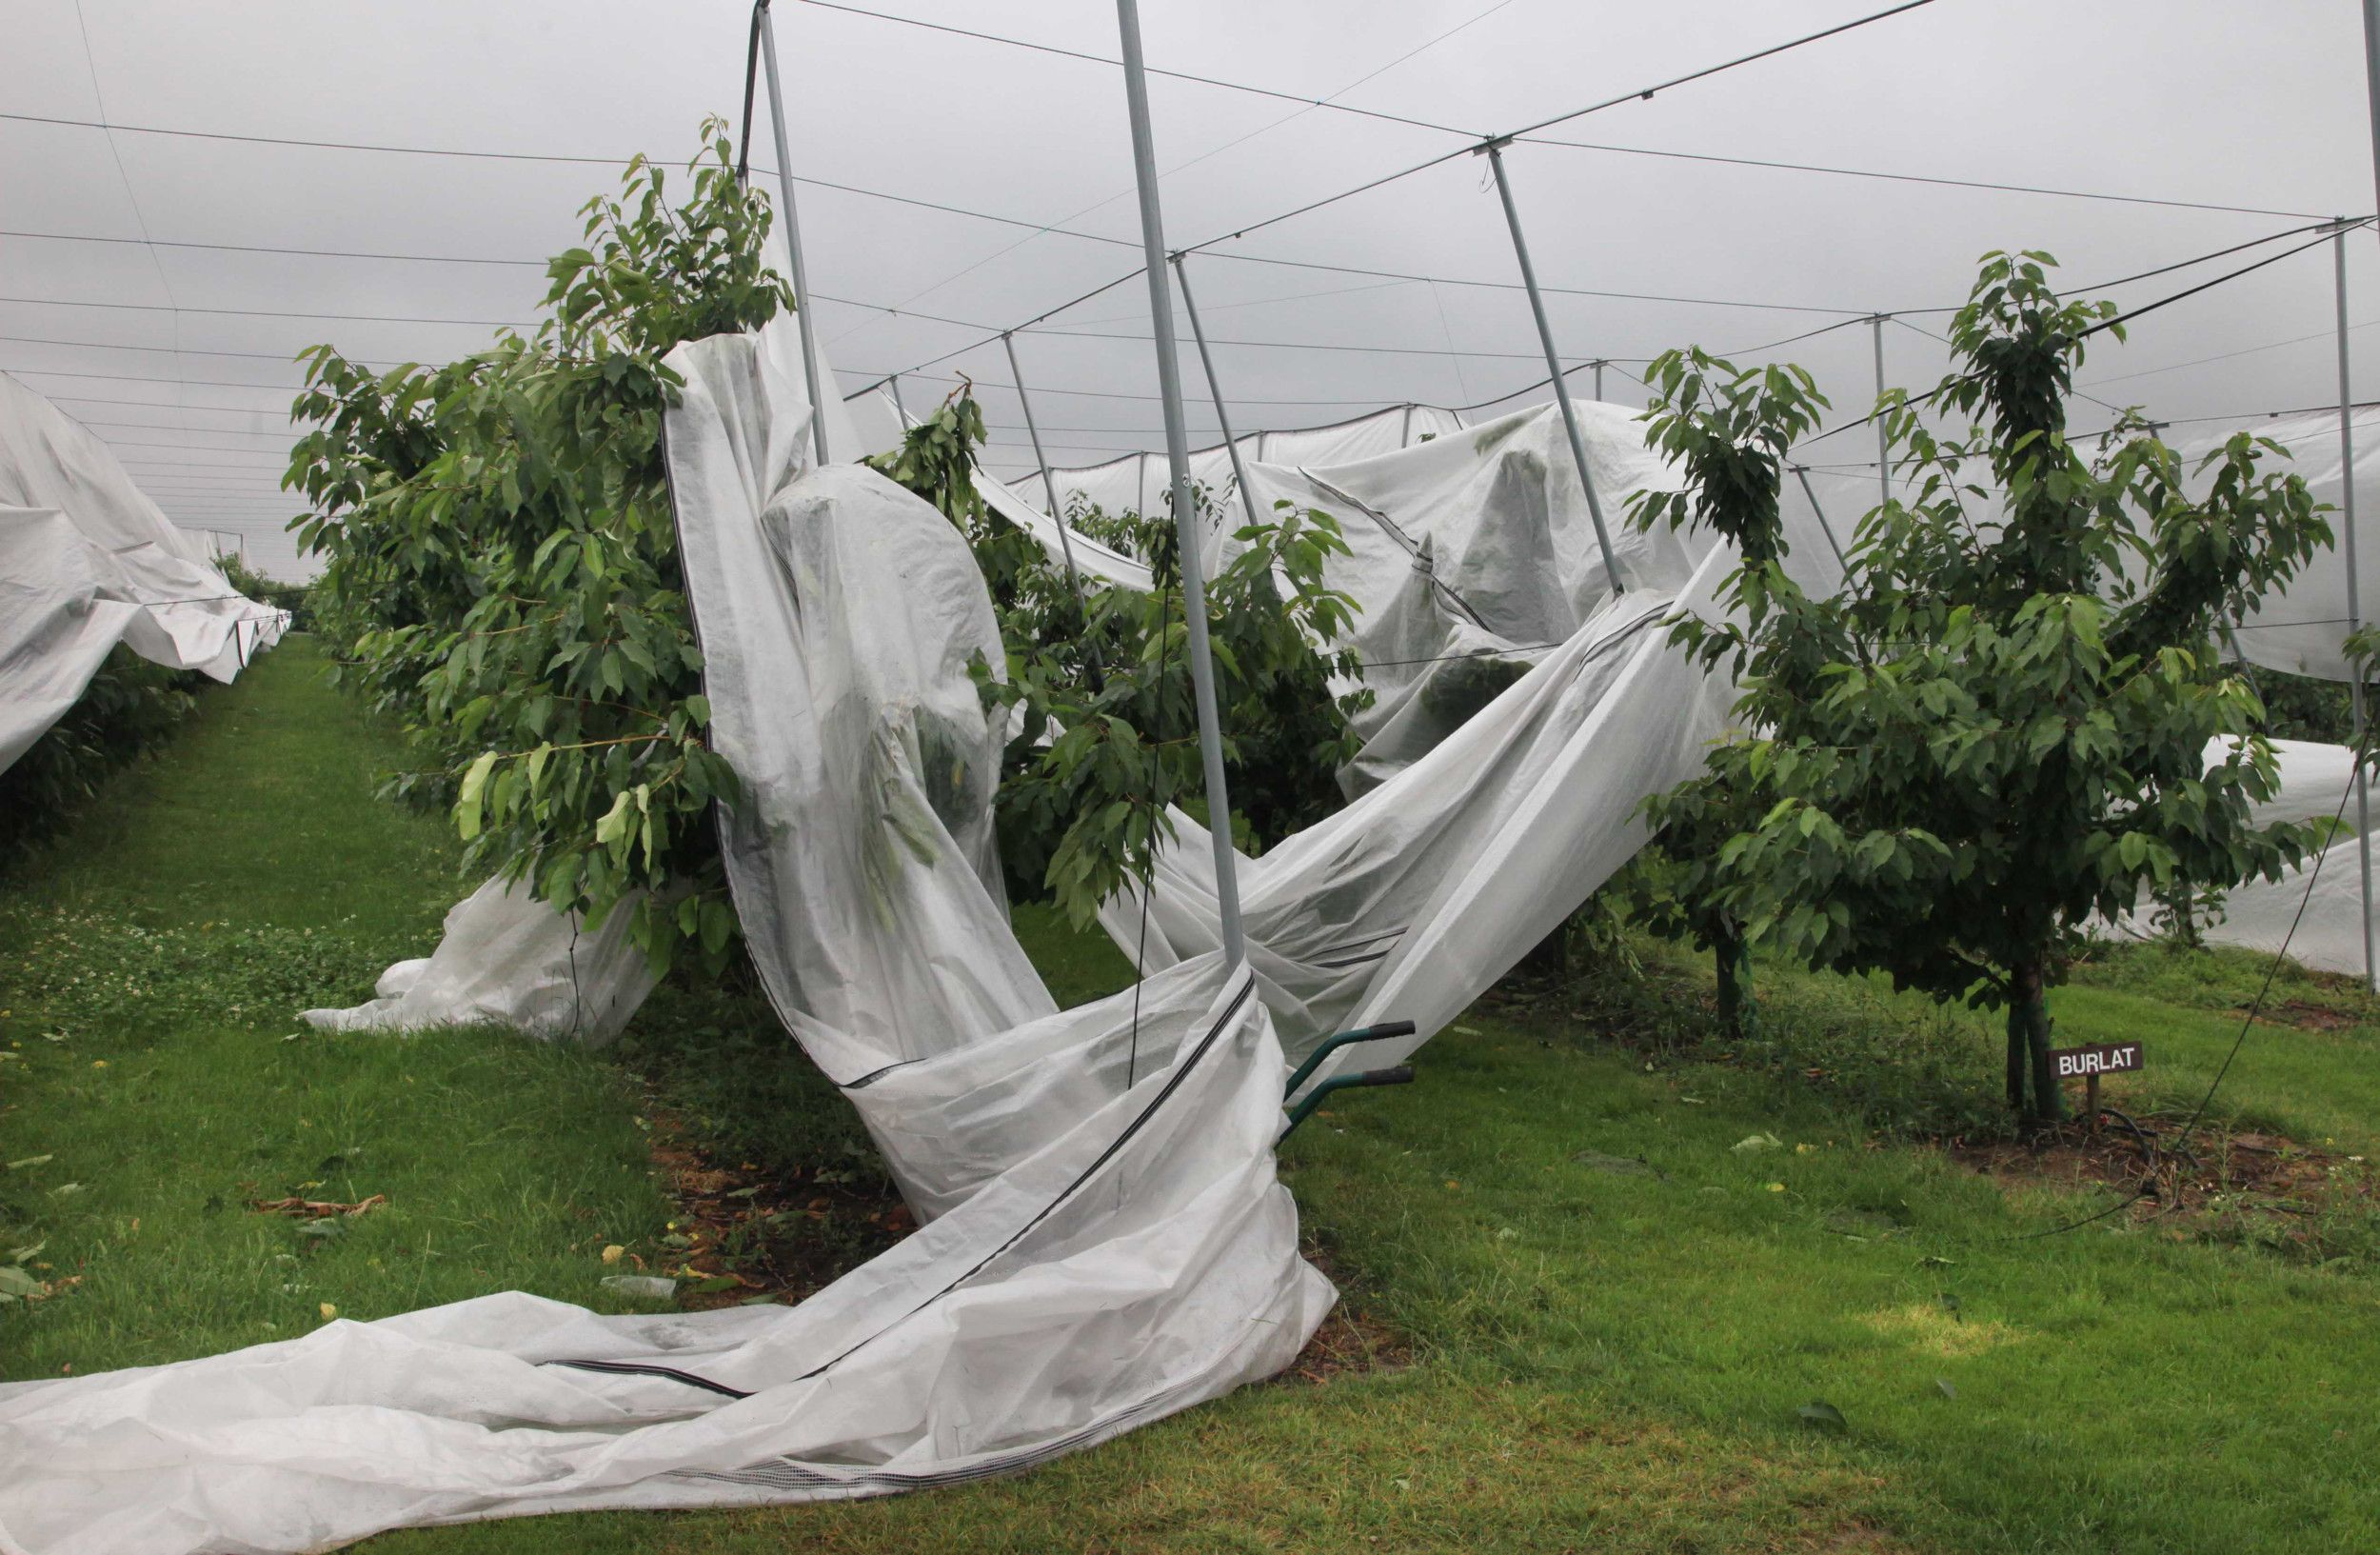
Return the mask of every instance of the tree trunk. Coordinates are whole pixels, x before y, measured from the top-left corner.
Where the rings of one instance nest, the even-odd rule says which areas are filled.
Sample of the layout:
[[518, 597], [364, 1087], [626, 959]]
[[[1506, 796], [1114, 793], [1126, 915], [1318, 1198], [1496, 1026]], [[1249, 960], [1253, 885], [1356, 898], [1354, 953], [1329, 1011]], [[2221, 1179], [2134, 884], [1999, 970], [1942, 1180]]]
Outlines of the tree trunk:
[[2025, 1006], [2013, 996], [2006, 1007], [2005, 1092], [2009, 1109], [2019, 1115], [2026, 1113], [2029, 1044], [2029, 1025]]
[[[2067, 1113], [2050, 1055], [2051, 1028], [2046, 1004], [2044, 968], [2036, 962], [2016, 966], [2007, 1025], [2007, 1085], [2012, 1107], [2031, 1123], [2064, 1121]], [[2028, 1070], [2031, 1076], [2030, 1096], [2026, 1095]]]
[[1756, 996], [1753, 983], [1748, 944], [1737, 934], [1724, 930], [1714, 936], [1718, 1014], [1722, 1028], [1732, 1040], [1747, 1041], [1756, 1034], [1757, 1010]]
[[1571, 921], [1566, 918], [1521, 958], [1521, 967], [1524, 971], [1557, 981], [1566, 980], [1569, 970], [1567, 949]]

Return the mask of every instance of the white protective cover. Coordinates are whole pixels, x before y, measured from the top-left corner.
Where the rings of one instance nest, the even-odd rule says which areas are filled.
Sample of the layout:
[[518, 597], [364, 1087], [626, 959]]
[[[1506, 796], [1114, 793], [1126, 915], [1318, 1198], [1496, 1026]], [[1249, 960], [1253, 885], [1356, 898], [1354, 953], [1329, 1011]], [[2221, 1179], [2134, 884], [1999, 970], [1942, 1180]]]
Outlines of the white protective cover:
[[[1339, 778], [1351, 796], [1368, 790], [1430, 750], [1545, 654], [1570, 641], [1614, 593], [1596, 537], [1593, 514], [1557, 407], [1545, 404], [1401, 449], [1339, 463], [1255, 463], [1247, 472], [1257, 512], [1269, 520], [1279, 502], [1333, 515], [1350, 552], [1327, 562], [1324, 580], [1359, 605], [1352, 637], [1374, 705], [1354, 721], [1364, 747]], [[1668, 468], [1644, 445], [1642, 425], [1622, 407], [1589, 402], [1577, 408], [1597, 492], [1624, 585], [1666, 595], [1681, 586], [1708, 541], [1662, 529], [1645, 534], [1627, 522], [1628, 500], [1642, 489], [1674, 484]], [[1237, 505], [1210, 513], [1204, 550], [1210, 571], [1241, 548], [1232, 536], [1245, 516]]]
[[200, 541], [175, 527], [136, 485], [101, 439], [16, 380], [0, 372], [0, 770], [5, 770], [80, 697], [91, 675], [119, 641], [151, 662], [228, 682], [286, 629], [288, 614], [235, 593]]
[[[1570, 640], [1611, 596], [1590, 508], [1557, 407], [1547, 402], [1467, 429], [1454, 413], [1414, 406], [1308, 432], [1269, 432], [1241, 439], [1255, 512], [1269, 522], [1279, 502], [1327, 512], [1336, 519], [1351, 553], [1325, 563], [1325, 582], [1359, 605], [1351, 642], [1364, 668], [1336, 691], [1370, 688], [1375, 702], [1354, 721], [1363, 748], [1339, 776], [1350, 797], [1363, 793], [1416, 761], [1554, 648]], [[1640, 413], [1623, 406], [1581, 401], [1576, 410], [1613, 549], [1628, 587], [1667, 594], [1678, 588], [1713, 543], [1708, 534], [1638, 533], [1628, 521], [1629, 502], [1644, 489], [1676, 489], [1680, 475], [1646, 448]], [[1855, 520], [1869, 488], [1828, 490], [1821, 500], [1843, 510], [1819, 513], [1796, 482], [1788, 481], [1781, 501], [1790, 569], [1806, 589], [1823, 593], [1840, 587], [1842, 525]], [[1055, 472], [1061, 500], [1098, 502], [1111, 512], [1142, 500], [1137, 461]], [[1234, 536], [1248, 519], [1225, 464], [1203, 509], [1201, 559], [1210, 575], [1242, 548]], [[978, 471], [978, 485], [995, 510], [1033, 534], [1054, 560], [1062, 556], [1057, 526], [1020, 493], [1039, 488], [1038, 476], [1011, 488]], [[1148, 568], [1070, 531], [1076, 565], [1090, 580], [1146, 590]], [[1162, 511], [1162, 461], [1147, 498]], [[1197, 460], [1226, 461], [1220, 447], [1193, 456]]]
[[956, 1483], [1029, 1466], [1274, 1372], [1293, 1360], [1334, 1297], [1298, 1255], [1294, 1205], [1273, 1172], [1285, 1065], [1268, 1003], [1278, 1001], [1307, 1047], [1346, 1010], [1416, 1020], [1418, 1046], [1635, 849], [1637, 799], [1697, 768], [1726, 695], [1664, 645], [1659, 620], [1679, 596], [1702, 598], [1727, 560], [1605, 604], [1488, 710], [1339, 819], [1274, 850], [1252, 884], [1255, 973], [1200, 951], [1197, 839], [1169, 851], [1153, 898], [1162, 968], [1114, 998], [1059, 1012], [1010, 932], [990, 850], [990, 804], [1003, 730], [984, 715], [964, 664], [999, 652], [985, 589], [963, 541], [933, 508], [863, 469], [808, 469], [807, 406], [772, 332], [693, 343], [672, 355], [689, 386], [668, 424], [671, 474], [719, 743], [747, 786], [724, 835], [730, 880], [753, 951], [787, 1026], [861, 1108], [924, 1224], [922, 1231], [799, 1306], [612, 1319], [513, 1292], [177, 1366], [0, 1386], [0, 1550], [42, 1555], [311, 1550], [391, 1525], [602, 1506], [681, 1506], [836, 1498]]
[[[1462, 429], [1466, 424], [1460, 412], [1411, 403], [1392, 406], [1326, 427], [1250, 432], [1236, 439], [1242, 463], [1340, 465], [1417, 445]], [[1142, 451], [1095, 465], [1052, 468], [1051, 476], [1061, 508], [1070, 513], [1079, 506], [1095, 506], [1111, 516], [1126, 513], [1153, 516], [1167, 512], [1170, 469], [1164, 453]], [[1192, 480], [1206, 490], [1210, 505], [1220, 509], [1238, 506], [1237, 485], [1228, 448], [1220, 443], [1190, 452]], [[1039, 474], [1016, 484], [1029, 494], [1040, 495]]]
[[[674, 485], [711, 678], [716, 735], [749, 783], [753, 807], [731, 824], [729, 859], [746, 929], [794, 1031], [883, 1119], [895, 1166], [933, 1219], [916, 1235], [799, 1306], [609, 1319], [518, 1293], [496, 1296], [179, 1366], [0, 1386], [0, 1549], [48, 1554], [313, 1550], [391, 1525], [583, 1507], [702, 1505], [875, 1495], [1018, 1470], [1276, 1371], [1292, 1360], [1334, 1300], [1329, 1285], [1298, 1258], [1294, 1206], [1272, 1172], [1283, 1063], [1250, 979], [1206, 957], [1096, 1005], [1060, 1015], [1008, 933], [1000, 901], [977, 868], [1001, 740], [949, 653], [988, 634], [989, 604], [963, 541], [931, 508], [871, 474], [843, 466], [810, 473], [801, 377], [747, 338], [720, 338], [675, 355], [693, 384], [670, 423]], [[900, 1127], [931, 1144], [904, 1151]]]
[[535, 898], [525, 882], [508, 885], [500, 877], [488, 881], [446, 915], [440, 943], [431, 956], [394, 963], [378, 980], [373, 1001], [347, 1009], [306, 1009], [301, 1018], [316, 1027], [343, 1031], [402, 1031], [483, 1023], [506, 1025], [538, 1037], [601, 1046], [616, 1038], [654, 986], [648, 962], [627, 939], [633, 903], [625, 900], [590, 933], [575, 915], [560, 913]]
[[[405, 1032], [484, 1023], [510, 1025], [540, 1038], [606, 1045], [624, 1029], [654, 985], [645, 958], [627, 939], [627, 915], [616, 912], [591, 936], [575, 920], [539, 902], [528, 888], [491, 879], [448, 912], [433, 954], [390, 965], [377, 983], [374, 999], [352, 1008], [304, 1010], [301, 1017], [321, 1029]], [[855, 460], [899, 445], [902, 421], [891, 400], [878, 393], [864, 393], [831, 405], [827, 418], [828, 449], [837, 460]], [[798, 334], [791, 328], [764, 332], [761, 347], [773, 372], [802, 374]]]

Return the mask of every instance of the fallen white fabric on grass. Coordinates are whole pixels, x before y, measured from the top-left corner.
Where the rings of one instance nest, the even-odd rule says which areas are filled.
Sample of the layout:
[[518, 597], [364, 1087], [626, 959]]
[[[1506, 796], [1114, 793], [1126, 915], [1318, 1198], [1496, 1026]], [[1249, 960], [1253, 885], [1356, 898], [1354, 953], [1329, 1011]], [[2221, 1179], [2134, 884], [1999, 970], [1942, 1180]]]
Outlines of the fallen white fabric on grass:
[[592, 931], [584, 930], [575, 914], [564, 914], [535, 898], [526, 884], [491, 879], [447, 912], [434, 955], [395, 963], [379, 978], [373, 1001], [351, 1008], [305, 1010], [300, 1017], [319, 1029], [401, 1031], [459, 1025], [503, 1024], [538, 1037], [601, 1046], [616, 1038], [654, 986], [648, 962], [627, 938], [633, 902], [625, 900]]
[[1273, 1170], [1285, 1067], [1271, 1001], [1309, 1049], [1344, 1008], [1417, 1021], [1417, 1047], [1636, 848], [1637, 800], [1698, 767], [1725, 698], [1663, 640], [1667, 609], [1706, 596], [1725, 559], [1711, 555], [1687, 578], [1608, 601], [1480, 716], [1345, 813], [1252, 865], [1256, 967], [1228, 970], [1203, 947], [1196, 837], [1168, 849], [1157, 887], [1151, 946], [1170, 964], [1110, 999], [1060, 1012], [1008, 927], [990, 827], [1004, 729], [983, 710], [966, 665], [1000, 654], [985, 587], [962, 538], [928, 505], [862, 468], [808, 468], [807, 406], [779, 329], [686, 345], [670, 357], [688, 386], [667, 423], [672, 487], [719, 748], [743, 778], [723, 834], [728, 874], [754, 959], [785, 1025], [861, 1109], [923, 1228], [798, 1306], [620, 1318], [509, 1293], [171, 1366], [0, 1386], [0, 1547], [15, 1555], [140, 1555], [314, 1549], [389, 1526], [569, 1509], [799, 1502], [947, 1485], [1024, 1468], [1274, 1373], [1294, 1360], [1335, 1297], [1299, 1255], [1294, 1204]]
[[[513, 1292], [367, 1324], [334, 1322], [303, 1338], [178, 1365], [0, 1387], [0, 1547], [14, 1555], [173, 1555], [200, 1551], [294, 1552], [326, 1548], [387, 1527], [561, 1510], [784, 1503], [885, 1493], [1016, 1472], [1285, 1366], [1329, 1309], [1330, 1286], [1296, 1258], [1295, 1207], [1273, 1175], [1270, 1143], [1279, 1125], [1279, 1056], [1244, 977], [1225, 980], [1211, 960], [1141, 990], [1187, 1040], [1145, 1056], [1138, 1083], [1072, 1119], [946, 1215], [800, 1306], [614, 1318]], [[1102, 1002], [1110, 1030], [1131, 1024], [1130, 994]]]
[[[368, 1324], [334, 1323], [303, 1339], [171, 1366], [0, 1387], [0, 1549], [55, 1555], [311, 1550], [398, 1525], [605, 1506], [694, 1506], [872, 1495], [1016, 1471], [1272, 1373], [1291, 1362], [1335, 1299], [1327, 1282], [1298, 1259], [1295, 1207], [1273, 1172], [1283, 1062], [1250, 978], [1209, 957], [1060, 1016], [1016, 945], [982, 872], [1001, 738], [949, 651], [989, 625], [989, 604], [963, 540], [933, 508], [872, 474], [843, 467], [807, 473], [806, 404], [765, 343], [726, 336], [675, 353], [690, 386], [669, 427], [674, 488], [710, 673], [715, 736], [744, 776], [751, 803], [729, 830], [730, 869], [755, 955], [797, 1036], [881, 1115], [931, 1138], [930, 1150], [887, 1144], [930, 1219], [920, 1232], [798, 1306], [614, 1319], [514, 1293]], [[1014, 1106], [991, 1107], [987, 1070], [1004, 1078]]]

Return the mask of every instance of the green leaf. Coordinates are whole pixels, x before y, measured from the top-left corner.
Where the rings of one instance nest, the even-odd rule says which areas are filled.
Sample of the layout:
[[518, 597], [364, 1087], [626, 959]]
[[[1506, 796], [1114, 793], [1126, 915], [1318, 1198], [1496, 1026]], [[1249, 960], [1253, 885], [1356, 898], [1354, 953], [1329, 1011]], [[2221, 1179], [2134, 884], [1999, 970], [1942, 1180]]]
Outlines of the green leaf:
[[610, 807], [598, 822], [595, 832], [597, 844], [605, 846], [616, 846], [625, 838], [633, 816], [634, 794], [625, 788], [617, 793]]
[[498, 760], [498, 752], [486, 751], [478, 756], [465, 772], [455, 808], [455, 816], [459, 833], [466, 842], [479, 835], [481, 828], [483, 794], [489, 775]]
[[1822, 1400], [1814, 1400], [1798, 1407], [1796, 1413], [1801, 1422], [1807, 1425], [1830, 1434], [1842, 1434], [1848, 1430], [1848, 1422], [1837, 1407]]

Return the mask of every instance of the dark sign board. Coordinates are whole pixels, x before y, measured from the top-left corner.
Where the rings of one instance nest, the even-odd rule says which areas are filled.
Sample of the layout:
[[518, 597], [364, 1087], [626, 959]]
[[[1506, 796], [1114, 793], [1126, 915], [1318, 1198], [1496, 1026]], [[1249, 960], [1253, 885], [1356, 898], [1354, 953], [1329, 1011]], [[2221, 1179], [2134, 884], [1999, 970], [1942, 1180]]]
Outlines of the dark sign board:
[[2095, 1045], [2071, 1048], [2053, 1049], [2050, 1054], [2057, 1079], [2092, 1078], [2104, 1074], [2135, 1071], [2144, 1068], [2144, 1052], [2139, 1043]]

